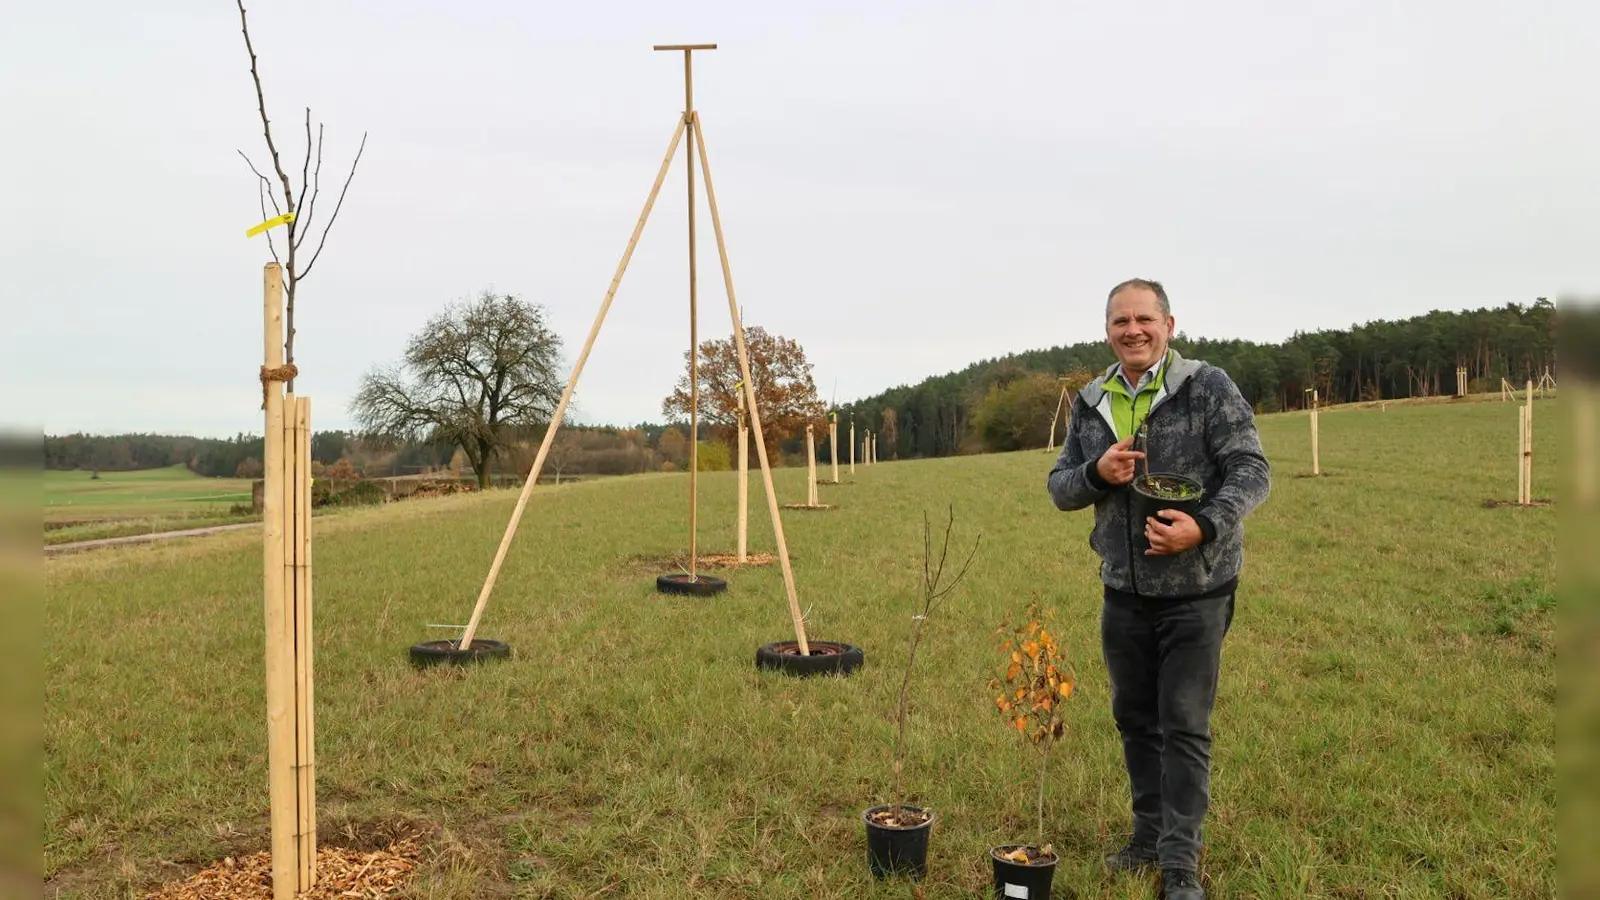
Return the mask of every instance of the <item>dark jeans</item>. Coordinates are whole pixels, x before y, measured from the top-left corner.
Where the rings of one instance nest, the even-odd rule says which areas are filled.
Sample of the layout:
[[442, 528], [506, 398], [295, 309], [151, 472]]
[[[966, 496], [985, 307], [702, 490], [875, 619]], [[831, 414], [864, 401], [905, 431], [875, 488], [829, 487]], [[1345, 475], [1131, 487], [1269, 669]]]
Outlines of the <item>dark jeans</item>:
[[1111, 683], [1113, 715], [1121, 735], [1132, 794], [1133, 843], [1156, 850], [1162, 867], [1197, 870], [1202, 828], [1209, 801], [1210, 761], [1210, 718], [1216, 694], [1222, 644], [1233, 618], [1234, 596], [1179, 602], [1150, 598], [1106, 598], [1102, 614], [1102, 648]]

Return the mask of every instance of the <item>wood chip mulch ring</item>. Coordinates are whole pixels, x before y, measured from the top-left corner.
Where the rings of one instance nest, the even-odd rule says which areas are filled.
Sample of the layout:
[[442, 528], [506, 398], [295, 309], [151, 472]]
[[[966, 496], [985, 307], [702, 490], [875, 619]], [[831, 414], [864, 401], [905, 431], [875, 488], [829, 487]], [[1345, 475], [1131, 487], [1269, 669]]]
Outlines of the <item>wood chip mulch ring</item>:
[[[1503, 508], [1505, 507], [1516, 508], [1523, 506], [1515, 501], [1492, 499], [1488, 499], [1482, 502], [1485, 508]], [[1535, 498], [1527, 507], [1545, 507], [1552, 506], [1554, 501], [1548, 498]]]
[[[414, 871], [421, 850], [412, 838], [397, 841], [384, 850], [364, 852], [324, 846], [318, 848], [315, 886], [311, 890], [298, 895], [301, 900], [371, 900], [398, 895]], [[145, 900], [273, 900], [270, 853], [264, 851], [241, 859], [229, 857], [181, 882], [172, 882], [145, 896]]]
[[787, 510], [808, 511], [828, 511], [836, 508], [829, 504], [820, 504], [816, 505], [802, 504], [785, 504], [782, 508]]
[[697, 566], [701, 568], [722, 569], [732, 569], [749, 568], [769, 566], [777, 562], [776, 555], [763, 553], [747, 553], [745, 561], [740, 563], [736, 554], [703, 554], [699, 556]]
[[[745, 563], [738, 562], [736, 553], [700, 553], [697, 560], [697, 569], [739, 569], [763, 567], [776, 564], [777, 560], [776, 556], [769, 553], [747, 552]], [[640, 571], [648, 572], [667, 571], [686, 571], [687, 553], [680, 556], [659, 557], [646, 555], [629, 558], [626, 563]], [[791, 553], [791, 562], [796, 558]]]

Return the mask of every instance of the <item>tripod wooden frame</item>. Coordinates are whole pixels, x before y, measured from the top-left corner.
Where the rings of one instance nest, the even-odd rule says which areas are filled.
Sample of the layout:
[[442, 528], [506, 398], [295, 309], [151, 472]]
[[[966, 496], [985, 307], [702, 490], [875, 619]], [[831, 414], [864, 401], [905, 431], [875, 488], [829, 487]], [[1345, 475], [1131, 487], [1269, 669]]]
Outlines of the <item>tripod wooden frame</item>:
[[697, 361], [698, 354], [695, 300], [694, 162], [698, 157], [714, 230], [737, 351], [745, 407], [753, 433], [799, 651], [803, 656], [810, 653], [763, 435], [761, 420], [755, 397], [741, 315], [736, 297], [699, 114], [693, 107], [691, 58], [693, 51], [716, 49], [716, 44], [658, 45], [653, 49], [683, 51], [685, 63], [686, 103], [641, 213], [538, 450], [469, 621], [457, 647], [470, 649], [500, 570], [571, 397], [682, 139], [687, 135], [694, 147], [689, 156], [689, 205], [691, 373], [690, 510], [690, 581], [696, 579], [696, 520], [698, 392]]

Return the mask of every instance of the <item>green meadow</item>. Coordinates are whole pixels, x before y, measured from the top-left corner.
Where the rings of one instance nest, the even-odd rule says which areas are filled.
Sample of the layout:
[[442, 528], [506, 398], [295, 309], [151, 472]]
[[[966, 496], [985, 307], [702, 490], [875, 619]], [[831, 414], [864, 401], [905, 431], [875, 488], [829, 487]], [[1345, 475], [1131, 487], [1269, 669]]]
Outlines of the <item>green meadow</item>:
[[[987, 896], [990, 846], [1032, 839], [1034, 753], [998, 720], [987, 684], [997, 665], [995, 628], [1037, 600], [1080, 678], [1049, 773], [1045, 833], [1060, 854], [1055, 897], [1152, 898], [1155, 879], [1103, 874], [1099, 861], [1128, 831], [1127, 789], [1098, 646], [1100, 587], [1087, 539], [1092, 513], [1055, 511], [1044, 489], [1054, 454], [1035, 451], [859, 466], [819, 490], [830, 511], [785, 511], [783, 520], [809, 636], [862, 646], [867, 663], [849, 678], [794, 679], [754, 669], [757, 647], [793, 636], [779, 566], [723, 572], [731, 588], [713, 599], [657, 595], [653, 578], [687, 561], [687, 475], [648, 475], [536, 488], [490, 600], [480, 636], [510, 642], [514, 659], [465, 670], [413, 670], [405, 650], [467, 620], [518, 496], [507, 490], [360, 509], [317, 523], [314, 552], [318, 817], [323, 843], [374, 849], [399, 834], [418, 834], [425, 851], [409, 897], [908, 898], [909, 883], [870, 877], [861, 811], [888, 799], [895, 712], [922, 566], [924, 516], [940, 530], [953, 509], [955, 547], [982, 541], [968, 578], [931, 620], [913, 675], [905, 779], [908, 800], [935, 810], [926, 898]], [[1202, 873], [1214, 898], [1548, 898], [1555, 892], [1555, 509], [1485, 505], [1516, 498], [1514, 405], [1473, 402], [1330, 409], [1320, 416], [1321, 478], [1312, 478], [1307, 415], [1265, 415], [1259, 423], [1275, 476], [1271, 498], [1248, 520], [1246, 565], [1214, 715], [1213, 794]], [[251, 531], [45, 560], [44, 895], [65, 898], [133, 898], [223, 859], [268, 848], [261, 536]], [[153, 496], [168, 510], [238, 502], [249, 482], [130, 476], [47, 478], [47, 518], [66, 507], [134, 510]], [[731, 472], [699, 478], [700, 551], [733, 551], [736, 490]], [[751, 474], [750, 549], [775, 549], [760, 476]], [[1554, 428], [1540, 429], [1535, 449], [1535, 497], [1554, 497]], [[804, 469], [775, 472], [780, 504], [805, 501]], [[1556, 418], [1554, 401], [1537, 403], [1535, 423]]]

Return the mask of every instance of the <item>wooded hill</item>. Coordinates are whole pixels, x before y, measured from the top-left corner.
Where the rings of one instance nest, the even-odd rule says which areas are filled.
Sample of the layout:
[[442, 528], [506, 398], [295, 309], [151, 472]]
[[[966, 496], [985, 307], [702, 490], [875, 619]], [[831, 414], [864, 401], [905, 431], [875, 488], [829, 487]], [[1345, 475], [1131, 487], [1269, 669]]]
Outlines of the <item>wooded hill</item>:
[[[1403, 320], [1371, 322], [1346, 329], [1298, 333], [1280, 344], [1233, 340], [1191, 339], [1181, 332], [1171, 343], [1185, 357], [1204, 360], [1227, 371], [1259, 413], [1296, 409], [1308, 402], [1304, 390], [1316, 387], [1324, 404], [1454, 393], [1457, 366], [1466, 366], [1471, 392], [1497, 391], [1502, 376], [1519, 385], [1549, 370], [1556, 373], [1556, 309], [1552, 302], [1540, 297], [1534, 303], [1456, 312], [1437, 311]], [[880, 459], [923, 457], [1046, 446], [1061, 392], [1061, 375], [1077, 385], [1113, 364], [1115, 358], [1103, 339], [986, 359], [954, 372], [840, 406], [841, 429], [853, 417], [858, 430], [871, 429], [881, 434]]]

